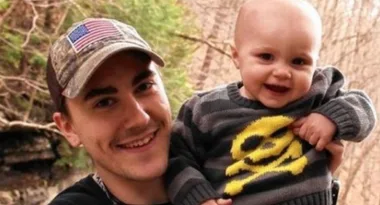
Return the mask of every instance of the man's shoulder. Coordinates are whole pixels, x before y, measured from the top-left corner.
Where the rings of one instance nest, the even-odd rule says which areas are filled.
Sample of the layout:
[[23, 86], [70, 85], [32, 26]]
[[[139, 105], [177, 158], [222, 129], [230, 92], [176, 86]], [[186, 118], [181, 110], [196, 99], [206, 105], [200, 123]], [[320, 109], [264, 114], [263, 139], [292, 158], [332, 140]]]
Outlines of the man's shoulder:
[[88, 176], [80, 180], [71, 186], [67, 188], [58, 194], [48, 205], [76, 205], [87, 204], [98, 205], [96, 204], [102, 205], [111, 204], [105, 194], [92, 178], [92, 175], [88, 175]]

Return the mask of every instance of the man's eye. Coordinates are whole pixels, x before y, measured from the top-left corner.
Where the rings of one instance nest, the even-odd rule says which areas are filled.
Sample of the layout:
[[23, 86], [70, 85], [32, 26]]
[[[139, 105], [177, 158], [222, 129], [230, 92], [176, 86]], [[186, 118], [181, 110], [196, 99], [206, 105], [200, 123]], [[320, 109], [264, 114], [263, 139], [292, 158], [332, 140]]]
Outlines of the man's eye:
[[266, 61], [270, 61], [274, 59], [274, 56], [272, 54], [268, 53], [261, 53], [263, 54], [259, 54], [258, 57]]
[[302, 65], [306, 64], [306, 61], [304, 59], [300, 58], [296, 58], [292, 60], [292, 64], [297, 65]]
[[151, 83], [143, 83], [139, 85], [137, 89], [139, 92], [142, 92], [150, 89], [155, 84]]
[[107, 99], [102, 99], [95, 104], [95, 107], [100, 108], [108, 107], [113, 105], [113, 103], [114, 105], [116, 101], [115, 100], [110, 98], [105, 98]]

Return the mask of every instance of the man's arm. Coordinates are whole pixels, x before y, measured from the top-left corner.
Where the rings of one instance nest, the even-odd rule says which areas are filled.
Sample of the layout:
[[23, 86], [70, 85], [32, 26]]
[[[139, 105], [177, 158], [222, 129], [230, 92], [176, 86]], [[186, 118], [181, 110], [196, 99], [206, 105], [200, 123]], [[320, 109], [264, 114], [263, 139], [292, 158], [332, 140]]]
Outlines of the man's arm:
[[326, 145], [326, 149], [331, 155], [331, 160], [329, 165], [329, 169], [333, 175], [343, 161], [344, 149], [344, 145], [338, 140], [330, 142]]
[[166, 181], [169, 198], [173, 204], [179, 205], [183, 204], [190, 205], [198, 205], [210, 199], [215, 199], [220, 197], [218, 193], [213, 188], [200, 171], [202, 167], [205, 157], [205, 152], [203, 144], [204, 138], [205, 136], [199, 131], [194, 118], [194, 113], [199, 111], [195, 109], [199, 99], [199, 96], [194, 96], [183, 105], [174, 124], [171, 138], [169, 166], [166, 173]]

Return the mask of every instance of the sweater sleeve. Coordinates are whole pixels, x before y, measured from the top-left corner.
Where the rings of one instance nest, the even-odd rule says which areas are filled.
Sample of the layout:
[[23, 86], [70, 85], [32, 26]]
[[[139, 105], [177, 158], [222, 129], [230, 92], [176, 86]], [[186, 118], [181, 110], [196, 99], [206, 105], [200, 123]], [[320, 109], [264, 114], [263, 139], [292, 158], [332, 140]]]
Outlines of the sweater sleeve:
[[199, 96], [195, 96], [187, 101], [181, 108], [177, 118], [174, 123], [171, 139], [169, 167], [168, 168], [165, 177], [169, 198], [173, 204], [180, 205], [196, 205], [210, 199], [214, 199], [220, 197], [203, 175], [201, 172], [205, 156], [205, 152], [202, 140], [202, 135], [198, 128], [194, 119], [194, 114], [196, 105], [199, 99]]
[[336, 138], [345, 140], [358, 142], [361, 141], [367, 137], [373, 129], [376, 123], [376, 113], [372, 101], [363, 91], [355, 90], [343, 91], [342, 87], [344, 83], [344, 79], [342, 73], [333, 67], [328, 67], [319, 71], [318, 75], [327, 81], [327, 89], [323, 100], [323, 104], [314, 110], [314, 111], [327, 117], [334, 122], [337, 128]]

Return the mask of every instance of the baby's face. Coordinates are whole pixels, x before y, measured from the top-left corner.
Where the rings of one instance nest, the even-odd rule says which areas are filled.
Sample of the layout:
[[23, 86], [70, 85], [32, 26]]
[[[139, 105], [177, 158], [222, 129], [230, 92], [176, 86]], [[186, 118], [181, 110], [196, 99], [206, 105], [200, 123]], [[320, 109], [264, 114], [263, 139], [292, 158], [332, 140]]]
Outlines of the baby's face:
[[266, 11], [270, 13], [255, 16], [251, 18], [245, 18], [245, 23], [240, 24], [245, 27], [240, 29], [236, 37], [236, 46], [233, 50], [234, 61], [240, 71], [243, 83], [243, 86], [240, 91], [243, 96], [250, 99], [259, 101], [267, 107], [272, 108], [280, 108], [294, 101], [299, 99], [309, 91], [319, 52], [321, 34], [320, 29], [316, 28], [309, 19], [302, 19], [300, 15], [294, 15], [294, 12], [288, 15], [288, 12], [273, 13]]

